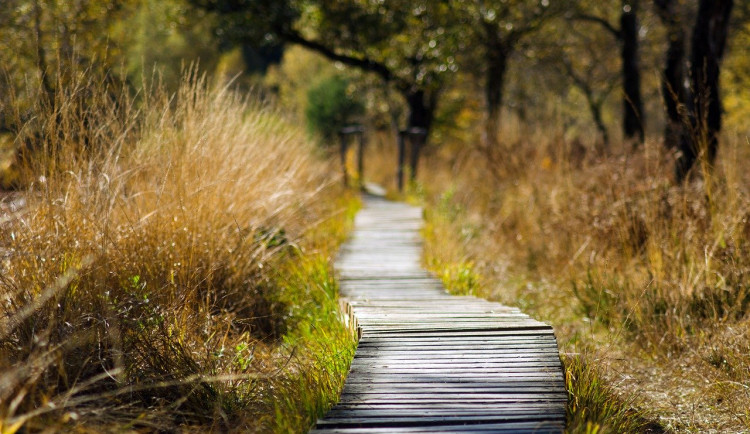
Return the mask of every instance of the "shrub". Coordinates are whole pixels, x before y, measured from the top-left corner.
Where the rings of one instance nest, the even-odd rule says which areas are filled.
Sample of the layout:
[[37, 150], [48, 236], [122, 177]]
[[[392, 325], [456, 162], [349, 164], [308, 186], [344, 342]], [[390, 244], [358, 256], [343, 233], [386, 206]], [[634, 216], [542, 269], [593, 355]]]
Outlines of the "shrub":
[[316, 85], [309, 89], [307, 96], [307, 103], [305, 114], [309, 131], [314, 134], [319, 134], [326, 144], [330, 144], [336, 137], [339, 130], [356, 119], [363, 111], [363, 103], [355, 98], [348, 89], [348, 81], [339, 75], [335, 75], [323, 79]]

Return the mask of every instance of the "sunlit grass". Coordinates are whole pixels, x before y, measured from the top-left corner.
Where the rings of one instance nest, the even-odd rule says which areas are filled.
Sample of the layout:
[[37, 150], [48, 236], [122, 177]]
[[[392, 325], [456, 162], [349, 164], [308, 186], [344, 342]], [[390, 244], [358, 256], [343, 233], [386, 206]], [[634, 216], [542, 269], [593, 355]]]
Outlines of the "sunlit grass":
[[223, 89], [211, 89], [202, 78], [188, 77], [174, 97], [155, 89], [145, 90], [135, 99], [81, 73], [79, 80], [61, 89], [51, 106], [40, 105], [16, 141], [25, 146], [19, 153], [16, 182], [27, 202], [24, 213], [3, 223], [0, 239], [0, 292], [5, 313], [0, 321], [0, 427], [3, 432], [44, 429], [207, 430], [223, 431], [304, 430], [336, 396], [351, 357], [353, 339], [338, 317], [335, 282], [331, 279], [330, 260], [351, 219], [355, 200], [335, 185], [335, 175], [298, 128], [276, 111]]
[[588, 361], [582, 356], [566, 356], [562, 358], [565, 371], [566, 388], [568, 392], [567, 419], [566, 432], [591, 434], [604, 433], [661, 433], [665, 430], [659, 425], [644, 417], [643, 411], [636, 408], [638, 404], [634, 395], [624, 398], [616, 392], [616, 388], [600, 375], [596, 367], [596, 362]]
[[[468, 281], [474, 294], [518, 306], [528, 313], [553, 325], [563, 353], [587, 348], [588, 358], [579, 367], [573, 358], [566, 361], [578, 371], [568, 385], [584, 392], [593, 378], [613, 394], [593, 392], [589, 413], [605, 419], [582, 417], [579, 407], [570, 413], [569, 423], [577, 430], [619, 431], [606, 423], [612, 410], [634, 423], [658, 416], [663, 426], [678, 430], [742, 430], [750, 427], [740, 408], [750, 403], [745, 331], [748, 308], [748, 266], [747, 217], [750, 212], [747, 173], [739, 169], [748, 158], [742, 139], [727, 135], [716, 169], [710, 172], [700, 167], [694, 180], [683, 186], [672, 185], [673, 161], [658, 142], [649, 142], [636, 153], [614, 152], [602, 155], [586, 151], [587, 147], [545, 131], [505, 138], [501, 158], [489, 158], [481, 149], [460, 158], [443, 151], [424, 165], [433, 169], [422, 173], [427, 213], [426, 263], [450, 286]], [[642, 399], [629, 398], [645, 387]]]

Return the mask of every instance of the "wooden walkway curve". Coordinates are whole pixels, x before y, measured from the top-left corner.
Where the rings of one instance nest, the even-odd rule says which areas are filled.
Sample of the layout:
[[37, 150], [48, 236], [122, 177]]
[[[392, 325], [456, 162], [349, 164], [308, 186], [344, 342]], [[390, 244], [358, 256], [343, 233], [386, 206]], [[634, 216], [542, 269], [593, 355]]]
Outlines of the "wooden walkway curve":
[[364, 200], [364, 208], [357, 216], [352, 237], [343, 247], [336, 267], [340, 277], [342, 295], [347, 301], [351, 320], [359, 327], [360, 341], [340, 401], [318, 423], [313, 433], [533, 432], [538, 433], [561, 432], [564, 428], [566, 395], [556, 339], [550, 326], [532, 319], [515, 309], [470, 296], [448, 295], [440, 282], [420, 267], [422, 213], [420, 208], [368, 196]]

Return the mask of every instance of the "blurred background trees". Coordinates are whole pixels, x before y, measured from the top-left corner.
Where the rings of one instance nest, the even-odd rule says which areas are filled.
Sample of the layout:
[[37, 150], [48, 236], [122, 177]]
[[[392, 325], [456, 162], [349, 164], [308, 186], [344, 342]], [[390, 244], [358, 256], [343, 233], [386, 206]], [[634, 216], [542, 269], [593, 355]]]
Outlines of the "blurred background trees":
[[[98, 71], [136, 95], [141, 87], [156, 80], [173, 89], [182, 71], [190, 65], [219, 81], [240, 86], [279, 100], [330, 141], [330, 123], [315, 118], [327, 110], [364, 108], [363, 119], [372, 119], [375, 127], [392, 132], [414, 126], [427, 129], [432, 150], [459, 136], [466, 146], [482, 143], [501, 161], [510, 144], [504, 143], [503, 124], [519, 122], [529, 127], [554, 125], [565, 133], [587, 138], [585, 148], [624, 153], [627, 146], [614, 146], [624, 141], [637, 145], [649, 134], [663, 134], [666, 147], [676, 152], [676, 180], [684, 180], [701, 154], [711, 163], [717, 151], [722, 112], [721, 95], [726, 95], [730, 125], [743, 129], [738, 113], [748, 113], [748, 57], [742, 41], [748, 42], [748, 5], [734, 7], [732, 1], [624, 0], [617, 2], [525, 0], [378, 1], [244, 0], [7, 0], [0, 5], [0, 52], [3, 73], [0, 79], [0, 133], [17, 131], [33, 116], [31, 103], [45, 100], [53, 104], [55, 92], [75, 70]], [[342, 97], [329, 107], [320, 98]], [[720, 81], [726, 81], [731, 92], [721, 92]], [[347, 100], [356, 94], [360, 102]]]

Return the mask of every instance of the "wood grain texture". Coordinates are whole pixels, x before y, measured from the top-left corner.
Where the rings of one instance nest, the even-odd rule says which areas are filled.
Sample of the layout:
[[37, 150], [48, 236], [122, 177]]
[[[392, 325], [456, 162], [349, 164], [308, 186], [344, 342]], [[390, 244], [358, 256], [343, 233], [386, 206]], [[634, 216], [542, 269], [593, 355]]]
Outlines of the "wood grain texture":
[[345, 310], [352, 328], [358, 332], [360, 340], [340, 401], [317, 424], [312, 433], [418, 433], [437, 432], [560, 433], [564, 427], [567, 396], [555, 336], [550, 326], [532, 319], [517, 309], [469, 296], [450, 296], [439, 281], [420, 266], [422, 209], [366, 195], [363, 210], [356, 216], [354, 233], [342, 248], [336, 264]]

